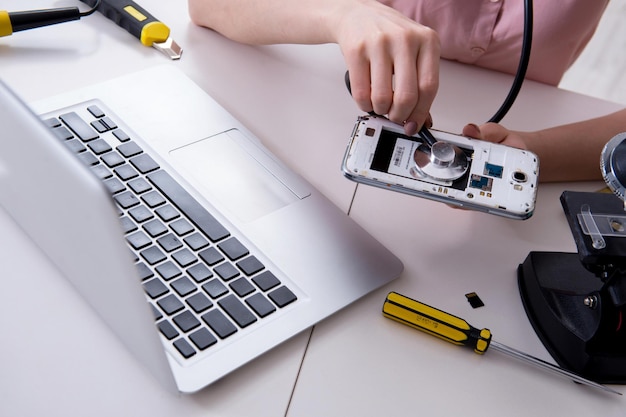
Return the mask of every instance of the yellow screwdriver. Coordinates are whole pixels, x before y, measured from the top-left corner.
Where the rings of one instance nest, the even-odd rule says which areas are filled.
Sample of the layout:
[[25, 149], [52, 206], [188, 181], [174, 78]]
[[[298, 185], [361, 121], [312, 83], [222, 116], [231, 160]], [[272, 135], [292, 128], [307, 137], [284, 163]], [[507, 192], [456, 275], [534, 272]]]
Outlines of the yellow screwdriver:
[[492, 340], [491, 332], [487, 329], [477, 329], [468, 324], [465, 320], [394, 292], [390, 292], [387, 296], [383, 306], [383, 316], [392, 319], [457, 345], [472, 347], [477, 354], [483, 354], [489, 347], [521, 360], [538, 366], [544, 369], [569, 378], [582, 384], [620, 395], [621, 393], [605, 386], [589, 380], [555, 365], [525, 353]]
[[171, 59], [176, 60], [180, 59], [182, 54], [182, 48], [171, 38], [169, 27], [154, 17], [145, 9], [138, 4], [131, 0], [80, 0], [93, 7], [97, 7], [98, 11], [137, 38], [144, 46], [153, 47], [163, 53]]

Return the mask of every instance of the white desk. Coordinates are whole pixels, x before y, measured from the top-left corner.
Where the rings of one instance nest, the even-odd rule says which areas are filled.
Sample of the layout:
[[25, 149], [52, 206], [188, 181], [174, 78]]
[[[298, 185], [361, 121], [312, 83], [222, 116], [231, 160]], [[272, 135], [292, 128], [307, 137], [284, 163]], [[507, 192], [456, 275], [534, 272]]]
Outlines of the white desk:
[[[554, 376], [495, 352], [487, 352], [483, 357], [385, 318], [381, 314], [382, 304], [388, 291], [396, 291], [464, 318], [475, 327], [490, 327], [496, 340], [546, 360], [551, 359], [527, 320], [518, 291], [516, 269], [530, 251], [576, 251], [575, 245], [558, 199], [563, 190], [594, 191], [602, 187], [602, 183], [541, 184], [536, 214], [528, 221], [512, 221], [480, 213], [454, 209], [437, 203], [359, 185], [350, 215], [395, 253], [405, 264], [405, 271], [400, 278], [339, 314], [315, 326], [291, 404], [289, 416], [353, 415], [357, 416], [404, 415], [445, 416], [461, 415], [480, 416], [578, 416], [582, 415], [619, 416], [624, 414], [624, 398], [584, 387]], [[509, 83], [509, 77], [447, 63], [442, 67], [442, 88], [432, 113], [438, 128], [458, 132], [467, 121], [484, 121], [495, 111]], [[530, 130], [608, 113], [619, 106], [529, 82], [504, 122], [512, 128]], [[486, 304], [473, 310], [464, 296], [475, 291]], [[616, 386], [619, 391], [626, 393], [626, 387]]]
[[[270, 416], [375, 415], [424, 411], [426, 415], [449, 415], [461, 411], [477, 415], [511, 415], [518, 411], [542, 415], [595, 413], [602, 416], [623, 415], [624, 402], [519, 365], [495, 353], [484, 359], [382, 318], [380, 309], [387, 290], [396, 290], [461, 315], [477, 326], [490, 327], [499, 341], [549, 359], [527, 321], [517, 294], [514, 269], [530, 250], [571, 250], [575, 249], [557, 198], [564, 185], [542, 186], [537, 214], [528, 222], [516, 222], [485, 215], [451, 209], [440, 204], [360, 186], [350, 213], [402, 259], [407, 269], [399, 280], [316, 326], [308, 349], [309, 330], [199, 393], [185, 397], [167, 394], [127, 353], [82, 300], [4, 213], [0, 211], [0, 262], [5, 287], [0, 308], [0, 327], [3, 335], [0, 347], [0, 416], [52, 415], [132, 416]], [[143, 0], [141, 4], [171, 27], [173, 38], [185, 49], [181, 61], [174, 63], [252, 129], [264, 143], [347, 212], [356, 186], [341, 176], [339, 165], [358, 111], [343, 87], [344, 63], [336, 45], [251, 47], [237, 44], [189, 23], [185, 3]], [[108, 78], [167, 62], [167, 57], [146, 47], [99, 14], [77, 22], [19, 33], [0, 40], [0, 76], [29, 102]], [[481, 122], [491, 116], [508, 90], [510, 77], [444, 62], [441, 90], [433, 111], [436, 127], [457, 133], [467, 121]], [[536, 128], [608, 112], [618, 106], [529, 83], [506, 121], [511, 128]], [[71, 1], [23, 0], [19, 2], [0, 0], [0, 11], [76, 4]], [[475, 290], [487, 305], [472, 311], [462, 295]], [[599, 184], [575, 184], [568, 189], [595, 189]], [[482, 411], [466, 412], [470, 403]], [[37, 322], [43, 322], [43, 330], [34, 330]]]

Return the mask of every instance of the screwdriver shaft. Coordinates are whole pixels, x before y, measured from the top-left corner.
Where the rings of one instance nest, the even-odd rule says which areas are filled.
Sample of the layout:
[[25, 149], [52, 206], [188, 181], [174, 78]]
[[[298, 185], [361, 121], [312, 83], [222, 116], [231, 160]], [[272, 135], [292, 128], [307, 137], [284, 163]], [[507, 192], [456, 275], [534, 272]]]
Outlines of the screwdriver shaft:
[[621, 395], [623, 394], [608, 387], [582, 377], [558, 366], [513, 348], [492, 340], [490, 344], [490, 348], [498, 351], [520, 360], [534, 365], [553, 373], [566, 377], [582, 384], [616, 394]]

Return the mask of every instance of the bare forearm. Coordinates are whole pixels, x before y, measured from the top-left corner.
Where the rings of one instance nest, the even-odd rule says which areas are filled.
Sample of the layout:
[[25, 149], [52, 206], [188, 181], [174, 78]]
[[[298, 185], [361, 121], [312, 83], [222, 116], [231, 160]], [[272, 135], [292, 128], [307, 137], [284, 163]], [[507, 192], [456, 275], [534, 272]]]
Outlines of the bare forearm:
[[195, 24], [213, 29], [229, 38], [243, 43], [256, 44], [290, 43], [311, 44], [335, 42], [334, 35], [332, 31], [336, 19], [343, 15], [339, 10], [361, 2], [360, 0], [206, 0], [188, 0], [190, 17]]
[[614, 135], [626, 131], [626, 109], [614, 113], [595, 119], [552, 128], [527, 134], [525, 142], [529, 150], [537, 154], [540, 160], [540, 178], [542, 182], [596, 180], [601, 179], [601, 173], [599, 167], [601, 149]]

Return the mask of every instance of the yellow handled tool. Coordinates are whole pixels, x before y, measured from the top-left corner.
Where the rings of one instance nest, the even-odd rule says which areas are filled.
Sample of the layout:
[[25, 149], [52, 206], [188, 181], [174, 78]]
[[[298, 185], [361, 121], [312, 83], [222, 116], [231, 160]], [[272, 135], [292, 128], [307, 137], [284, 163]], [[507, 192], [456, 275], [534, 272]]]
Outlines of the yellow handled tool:
[[33, 10], [11, 12], [0, 10], [0, 37], [9, 36], [16, 32], [78, 20], [95, 12], [95, 7], [86, 12], [82, 12], [76, 7], [64, 7], [64, 8]]
[[605, 386], [589, 380], [557, 366], [492, 340], [492, 333], [487, 329], [478, 329], [468, 324], [465, 320], [397, 293], [389, 292], [383, 306], [383, 316], [402, 323], [457, 345], [467, 346], [472, 348], [476, 353], [483, 354], [490, 347], [511, 356], [573, 380], [582, 384], [620, 395], [621, 393]]
[[153, 47], [174, 60], [180, 59], [182, 53], [182, 49], [170, 36], [170, 30], [168, 26], [154, 17], [146, 10], [132, 0], [80, 0], [90, 6], [97, 7], [98, 11], [137, 38], [143, 45]]

